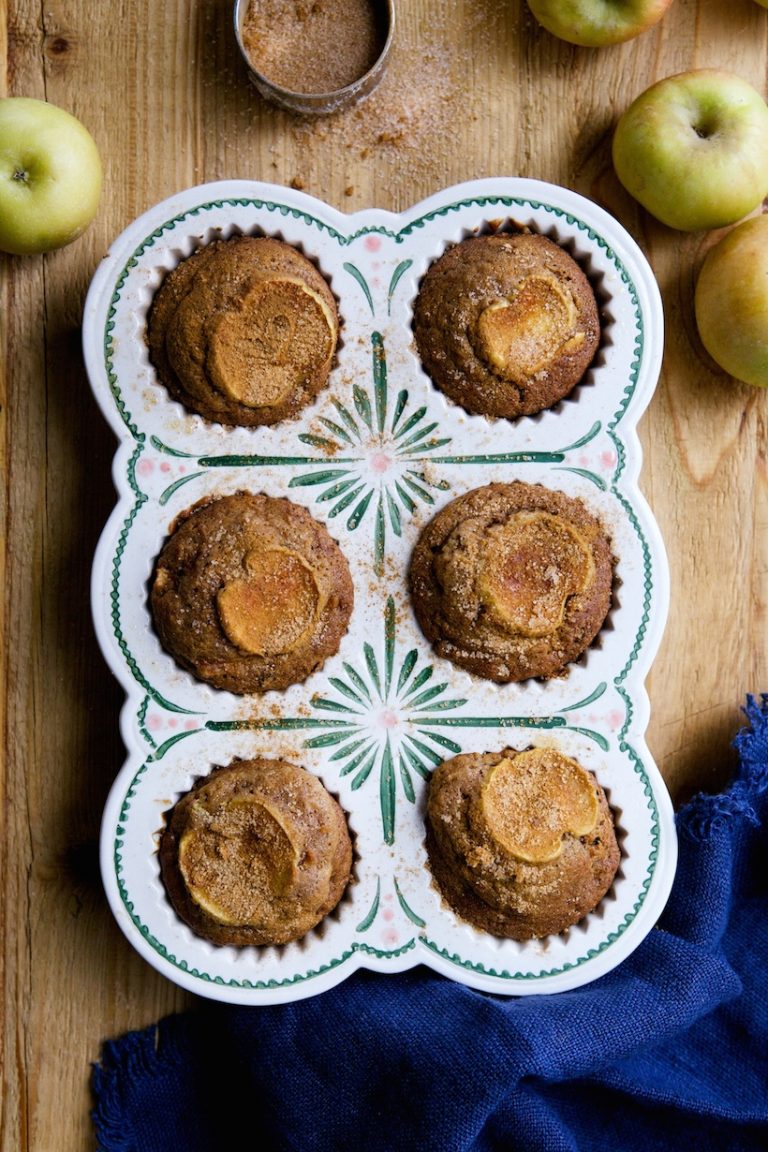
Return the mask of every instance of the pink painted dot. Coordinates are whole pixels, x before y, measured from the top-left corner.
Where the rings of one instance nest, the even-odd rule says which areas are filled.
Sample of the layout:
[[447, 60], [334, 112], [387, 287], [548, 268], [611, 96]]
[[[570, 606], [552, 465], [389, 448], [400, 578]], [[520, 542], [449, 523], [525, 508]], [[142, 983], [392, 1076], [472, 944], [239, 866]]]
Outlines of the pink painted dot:
[[395, 913], [391, 908], [388, 908], [383, 911], [382, 915], [384, 920], [389, 922], [393, 920]]
[[393, 928], [386, 930], [382, 935], [383, 942], [389, 945], [394, 946], [399, 943], [399, 933]]
[[609, 449], [604, 451], [601, 455], [601, 461], [606, 468], [613, 468], [616, 463], [616, 453], [612, 450]]
[[579, 465], [582, 467], [587, 467], [589, 464], [589, 458], [586, 454], [582, 454], [579, 458]]
[[614, 710], [608, 714], [607, 720], [612, 729], [616, 729], [621, 726], [623, 719], [623, 714], [618, 710]]
[[147, 458], [142, 458], [137, 465], [136, 470], [139, 475], [146, 476], [150, 475], [154, 469], [154, 462]]
[[155, 732], [161, 728], [163, 724], [162, 718], [156, 715], [150, 715], [147, 719], [146, 723], [149, 730]]
[[392, 709], [384, 709], [380, 714], [379, 719], [382, 726], [386, 728], [393, 728], [397, 726], [398, 722], [397, 714]]
[[187, 731], [191, 731], [196, 730], [197, 726], [197, 722], [193, 719], [189, 719], [185, 722], [184, 726]]
[[394, 897], [392, 893], [390, 892], [389, 892], [384, 895], [384, 901], [389, 903], [393, 901]]
[[392, 462], [390, 457], [385, 452], [374, 452], [370, 459], [370, 465], [373, 472], [380, 474], [385, 473], [390, 467]]
[[167, 723], [169, 728], [174, 729], [178, 726], [178, 720], [174, 717], [168, 719]]
[[165, 473], [169, 473], [171, 469], [170, 462], [164, 461], [159, 465], [161, 472]]
[[381, 238], [375, 235], [367, 235], [364, 241], [364, 247], [371, 252], [375, 252], [379, 250], [381, 246]]

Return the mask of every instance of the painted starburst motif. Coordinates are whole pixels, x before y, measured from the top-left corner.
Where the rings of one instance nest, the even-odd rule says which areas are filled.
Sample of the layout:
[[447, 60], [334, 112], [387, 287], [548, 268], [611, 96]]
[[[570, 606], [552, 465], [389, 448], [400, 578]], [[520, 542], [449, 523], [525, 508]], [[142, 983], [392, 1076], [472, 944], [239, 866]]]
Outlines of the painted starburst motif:
[[351, 406], [333, 398], [336, 417], [322, 416], [318, 422], [320, 430], [299, 436], [302, 442], [325, 453], [329, 464], [301, 472], [290, 480], [289, 488], [315, 487], [319, 491], [315, 502], [328, 505], [328, 520], [345, 515], [347, 530], [355, 531], [372, 511], [374, 530], [374, 566], [378, 574], [382, 573], [387, 531], [401, 536], [403, 517], [414, 513], [419, 503], [430, 506], [435, 503], [434, 491], [445, 491], [450, 485], [429, 475], [429, 455], [450, 444], [450, 438], [435, 436], [439, 424], [428, 419], [426, 405], [412, 406], [408, 389], [401, 389], [390, 406], [384, 343], [381, 333], [372, 333], [372, 388], [370, 392], [358, 384], [353, 387]]
[[329, 685], [335, 691], [313, 697], [311, 704], [316, 711], [335, 714], [336, 719], [327, 721], [329, 730], [306, 740], [307, 747], [336, 748], [329, 756], [330, 761], [339, 765], [339, 776], [351, 776], [351, 789], [358, 790], [377, 772], [379, 779], [379, 792], [383, 836], [386, 843], [394, 844], [396, 803], [399, 786], [407, 802], [414, 803], [416, 798], [414, 777], [428, 779], [434, 767], [449, 754], [458, 754], [462, 747], [453, 740], [428, 726], [429, 719], [435, 715], [463, 707], [468, 701], [450, 696], [448, 682], [434, 680], [434, 666], [420, 661], [417, 649], [409, 649], [398, 663], [395, 638], [395, 606], [393, 598], [389, 597], [385, 608], [383, 657], [378, 657], [373, 646], [366, 641], [361, 663], [344, 662], [342, 675], [329, 677]]

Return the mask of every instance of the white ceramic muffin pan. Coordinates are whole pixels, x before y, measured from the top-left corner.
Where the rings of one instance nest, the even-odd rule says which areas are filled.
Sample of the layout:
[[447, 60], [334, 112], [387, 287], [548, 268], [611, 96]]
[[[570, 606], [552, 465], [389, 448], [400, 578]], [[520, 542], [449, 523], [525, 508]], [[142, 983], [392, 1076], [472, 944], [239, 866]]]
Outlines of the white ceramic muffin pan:
[[[585, 984], [621, 963], [653, 927], [670, 893], [677, 847], [671, 803], [644, 739], [650, 713], [644, 682], [660, 639], [668, 606], [668, 571], [659, 532], [638, 486], [641, 454], [635, 428], [656, 386], [662, 353], [663, 317], [657, 285], [642, 253], [621, 226], [595, 204], [560, 187], [504, 177], [450, 187], [399, 216], [374, 209], [347, 216], [298, 191], [250, 182], [222, 182], [190, 189], [147, 211], [116, 240], [94, 277], [84, 312], [84, 348], [93, 391], [119, 442], [113, 466], [118, 502], [103, 532], [94, 562], [92, 588], [94, 623], [106, 659], [127, 694], [120, 725], [128, 757], [112, 788], [103, 819], [101, 858], [105, 888], [116, 919], [135, 949], [168, 978], [202, 996], [244, 1004], [268, 1004], [317, 994], [361, 967], [395, 973], [420, 963], [472, 987], [505, 994], [551, 993]], [[608, 620], [590, 651], [562, 679], [499, 686], [479, 679], [436, 657], [415, 624], [405, 583], [409, 557], [421, 528], [450, 498], [482, 484], [515, 479], [542, 483], [581, 498], [605, 522], [618, 558], [616, 595]], [[306, 681], [284, 692], [244, 698], [211, 688], [179, 669], [157, 643], [146, 596], [155, 558], [177, 515], [204, 498], [241, 489], [289, 497], [326, 524], [348, 558], [356, 590], [354, 614], [338, 653]], [[552, 744], [593, 771], [609, 796], [623, 852], [614, 888], [593, 914], [563, 935], [526, 943], [499, 940], [464, 924], [443, 904], [426, 867], [424, 828], [426, 782], [435, 764], [455, 753]], [[300, 417], [273, 428], [241, 429], [211, 425], [177, 405], [157, 382], [145, 345], [146, 311], [164, 275], [200, 245], [239, 233], [267, 234], [299, 247], [329, 278], [342, 319], [341, 344], [328, 387]], [[174, 914], [160, 881], [157, 847], [167, 808], [211, 767], [253, 755], [286, 758], [319, 775], [347, 812], [356, 852], [353, 880], [336, 911], [298, 943], [276, 948], [219, 948], [195, 936]], [[598, 295], [604, 327], [603, 346], [582, 384], [553, 410], [514, 422], [469, 415], [434, 388], [414, 352], [411, 309], [425, 269], [448, 245], [470, 235], [525, 225], [558, 241], [580, 262]]]

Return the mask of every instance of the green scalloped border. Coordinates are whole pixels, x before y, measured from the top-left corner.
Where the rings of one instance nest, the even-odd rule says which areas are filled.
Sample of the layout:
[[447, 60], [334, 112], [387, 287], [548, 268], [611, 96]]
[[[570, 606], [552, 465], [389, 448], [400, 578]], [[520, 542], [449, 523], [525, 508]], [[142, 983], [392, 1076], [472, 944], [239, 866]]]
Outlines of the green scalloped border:
[[[294, 218], [329, 235], [342, 247], [347, 247], [360, 236], [375, 233], [389, 237], [399, 244], [403, 243], [411, 233], [426, 226], [430, 221], [472, 206], [480, 207], [529, 208], [534, 211], [546, 211], [583, 233], [606, 254], [629, 292], [634, 308], [636, 324], [634, 346], [634, 358], [630, 367], [629, 380], [620, 404], [609, 426], [613, 431], [622, 420], [636, 388], [645, 347], [645, 333], [643, 316], [635, 283], [618, 255], [599, 233], [571, 212], [532, 198], [499, 195], [470, 197], [444, 205], [417, 218], [396, 232], [379, 224], [366, 226], [346, 236], [331, 225], [307, 211], [275, 201], [248, 197], [235, 197], [210, 200], [175, 215], [152, 230], [132, 253], [118, 276], [108, 307], [104, 336], [104, 354], [108, 383], [120, 415], [135, 439], [141, 435], [136, 428], [120, 391], [113, 362], [111, 337], [120, 294], [131, 270], [138, 265], [140, 257], [172, 228], [189, 218], [211, 209], [230, 207], [249, 207]], [[615, 476], [616, 480], [623, 466], [624, 453], [619, 453], [620, 464]]]
[[[113, 843], [113, 865], [119, 896], [132, 923], [142, 938], [166, 963], [208, 984], [246, 990], [262, 990], [291, 987], [316, 978], [345, 964], [355, 953], [362, 952], [382, 960], [396, 959], [416, 946], [416, 936], [395, 950], [382, 950], [358, 941], [322, 966], [279, 980], [258, 981], [227, 979], [213, 976], [179, 959], [162, 944], [141, 920], [129, 895], [123, 876], [122, 851], [124, 844], [125, 827], [139, 782], [152, 761], [144, 762], [130, 782], [121, 806]], [[651, 784], [640, 757], [628, 742], [620, 741], [620, 749], [628, 755], [635, 772], [641, 779], [651, 817], [651, 846], [645, 877], [635, 904], [627, 913], [618, 928], [607, 936], [597, 947], [589, 949], [584, 955], [559, 967], [536, 973], [493, 969], [481, 963], [462, 959], [459, 955], [441, 948], [423, 932], [417, 939], [429, 950], [465, 970], [504, 981], [527, 982], [558, 976], [581, 967], [603, 953], [619, 939], [634, 921], [646, 899], [652, 883], [658, 860], [661, 834], [657, 802]], [[411, 909], [409, 917], [415, 924], [414, 914]], [[357, 931], [365, 930], [359, 924]]]
[[[574, 214], [534, 198], [507, 196], [468, 197], [437, 208], [410, 222], [397, 232], [382, 226], [367, 226], [347, 236], [311, 213], [276, 201], [234, 197], [211, 200], [171, 217], [149, 233], [128, 259], [117, 278], [107, 312], [104, 333], [104, 358], [109, 389], [121, 419], [137, 444], [127, 470], [128, 483], [137, 500], [123, 523], [113, 561], [110, 595], [111, 619], [121, 652], [133, 676], [158, 703], [175, 711], [186, 711], [164, 700], [144, 678], [121, 632], [118, 617], [119, 571], [128, 533], [146, 497], [135, 479], [135, 466], [145, 447], [145, 436], [135, 424], [122, 395], [114, 366], [112, 336], [120, 295], [130, 273], [146, 250], [182, 221], [214, 208], [251, 207], [299, 220], [329, 235], [341, 246], [347, 246], [360, 236], [373, 233], [387, 236], [399, 244], [434, 219], [472, 206], [541, 209], [577, 228], [605, 252], [630, 294], [636, 321], [633, 359], [621, 402], [606, 429], [617, 450], [617, 464], [610, 490], [624, 507], [642, 544], [644, 583], [643, 613], [634, 646], [625, 665], [614, 681], [631, 715], [631, 701], [621, 685], [638, 655], [648, 627], [653, 582], [650, 548], [633, 509], [615, 486], [626, 464], [625, 445], [616, 431], [627, 410], [636, 389], [645, 348], [644, 321], [635, 284], [615, 251], [597, 232]], [[138, 918], [124, 883], [121, 853], [125, 822], [138, 781], [150, 762], [145, 763], [131, 782], [122, 805], [113, 848], [115, 874], [121, 901], [141, 937], [167, 962], [190, 975], [214, 985], [223, 985], [245, 990], [264, 990], [289, 986], [318, 977], [348, 961], [358, 951], [386, 960], [399, 956], [415, 947], [415, 937], [396, 950], [386, 951], [358, 942], [326, 964], [283, 980], [239, 981], [214, 977], [174, 957]], [[636, 772], [641, 776], [652, 817], [652, 845], [646, 875], [637, 900], [618, 928], [598, 946], [569, 964], [538, 973], [500, 971], [447, 952], [423, 934], [419, 939], [428, 949], [462, 968], [502, 980], [540, 980], [578, 968], [613, 945], [635, 919], [650, 889], [658, 858], [660, 829], [655, 797], [639, 755], [622, 739], [628, 729], [628, 719], [620, 734], [620, 748], [630, 757]]]
[[614, 677], [614, 684], [619, 690], [639, 655], [647, 632], [651, 614], [651, 604], [653, 588], [653, 568], [650, 547], [633, 508], [625, 497], [612, 485], [611, 492], [624, 509], [640, 541], [642, 553], [643, 591], [643, 603], [641, 617], [635, 639], [635, 643], [622, 670]]
[[638, 657], [649, 624], [653, 580], [650, 548], [633, 509], [617, 490], [616, 484], [625, 466], [626, 458], [625, 445], [615, 431], [626, 412], [636, 388], [644, 351], [644, 325], [637, 292], [634, 282], [613, 248], [592, 228], [574, 214], [540, 200], [510, 196], [478, 196], [451, 202], [416, 218], [397, 232], [382, 226], [368, 226], [346, 236], [321, 219], [306, 211], [274, 201], [247, 197], [235, 197], [210, 200], [179, 213], [152, 230], [134, 250], [119, 274], [109, 303], [104, 335], [104, 352], [106, 372], [110, 390], [121, 418], [138, 445], [126, 472], [128, 483], [137, 500], [123, 525], [113, 563], [113, 576], [110, 593], [112, 626], [121, 652], [134, 678], [154, 698], [174, 711], [186, 711], [163, 700], [145, 678], [138, 667], [120, 627], [117, 614], [119, 571], [128, 532], [141, 506], [147, 499], [135, 480], [135, 465], [145, 445], [145, 435], [136, 426], [121, 393], [113, 361], [111, 336], [120, 295], [131, 270], [137, 266], [142, 255], [176, 225], [213, 208], [250, 207], [294, 218], [327, 233], [342, 246], [347, 246], [361, 235], [376, 233], [388, 236], [401, 244], [412, 232], [425, 227], [433, 220], [469, 207], [501, 206], [505, 208], [522, 207], [549, 212], [582, 232], [607, 254], [629, 292], [636, 319], [633, 360], [630, 367], [629, 382], [624, 390], [619, 407], [606, 429], [617, 450], [617, 465], [610, 488], [611, 493], [622, 503], [640, 540], [643, 557], [643, 577], [644, 595], [641, 622], [627, 662], [615, 680], [617, 686], [621, 684]]

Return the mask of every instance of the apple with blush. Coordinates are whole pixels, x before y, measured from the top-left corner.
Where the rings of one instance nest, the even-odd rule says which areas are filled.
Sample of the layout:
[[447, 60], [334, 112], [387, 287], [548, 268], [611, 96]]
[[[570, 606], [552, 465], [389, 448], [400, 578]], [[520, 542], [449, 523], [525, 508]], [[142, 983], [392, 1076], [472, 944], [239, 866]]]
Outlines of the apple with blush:
[[529, 9], [540, 24], [548, 31], [560, 39], [579, 46], [598, 48], [627, 41], [639, 35], [659, 22], [671, 5], [672, 0], [528, 0]]
[[736, 379], [750, 385], [768, 387], [768, 215], [759, 215], [743, 221], [730, 230], [707, 253], [697, 279], [694, 302], [696, 323], [702, 343], [712, 358], [723, 370]]
[[0, 251], [20, 255], [46, 252], [69, 244], [84, 232], [96, 214], [102, 186], [102, 166], [99, 152], [93, 137], [78, 119], [62, 108], [46, 101], [24, 97], [0, 97]]
[[618, 119], [612, 142], [613, 166], [622, 185], [652, 216], [675, 230], [690, 231], [721, 228], [737, 222], [755, 209], [768, 192], [768, 106], [760, 93], [740, 76], [718, 69], [697, 69], [664, 78], [641, 93]]

